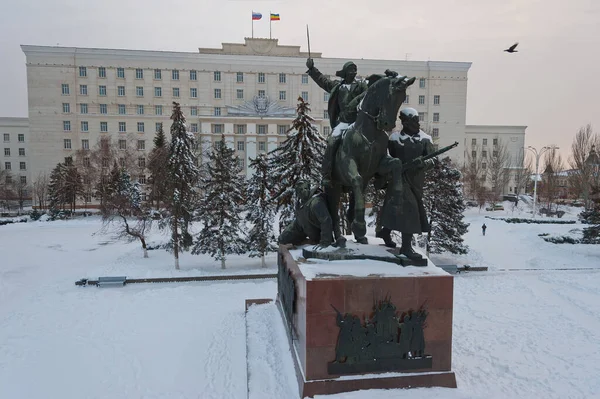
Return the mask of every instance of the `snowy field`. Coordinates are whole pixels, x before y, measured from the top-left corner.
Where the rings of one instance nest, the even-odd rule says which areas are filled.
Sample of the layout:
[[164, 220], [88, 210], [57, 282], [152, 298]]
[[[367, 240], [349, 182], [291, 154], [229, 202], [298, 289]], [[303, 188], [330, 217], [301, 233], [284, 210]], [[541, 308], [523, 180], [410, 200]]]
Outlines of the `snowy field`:
[[[98, 234], [101, 222], [95, 217], [70, 221], [34, 222], [0, 226], [0, 398], [247, 398], [244, 299], [276, 297], [276, 281], [135, 284], [120, 288], [75, 287], [76, 279], [112, 275], [135, 277], [188, 276], [222, 274], [219, 263], [207, 257], [182, 254], [180, 272], [174, 271], [172, 255], [162, 251], [149, 251], [150, 259], [144, 259], [138, 243], [114, 242], [110, 236]], [[575, 234], [583, 225], [557, 225], [511, 224], [485, 218], [486, 214], [496, 217], [527, 217], [519, 211], [482, 212], [469, 208], [465, 219], [472, 225], [465, 238], [472, 251], [463, 257], [445, 256], [437, 258], [439, 262], [489, 267], [490, 271], [455, 276], [453, 364], [459, 389], [430, 389], [364, 391], [328, 396], [332, 398], [411, 398], [600, 398], [600, 245], [553, 245], [542, 240], [537, 234]], [[293, 399], [295, 390], [290, 352], [281, 343], [283, 327], [272, 322], [275, 308], [267, 305], [252, 308], [253, 321], [248, 327], [253, 350], [250, 359], [262, 368], [250, 380], [250, 398]], [[277, 272], [274, 254], [267, 259], [268, 269], [260, 269], [260, 260], [233, 256], [228, 262], [228, 274]], [[149, 240], [152, 245], [168, 239], [158, 232]], [[559, 220], [574, 219], [576, 209]], [[480, 232], [483, 221], [488, 227], [485, 238]], [[599, 268], [595, 270], [551, 270], [564, 269]]]

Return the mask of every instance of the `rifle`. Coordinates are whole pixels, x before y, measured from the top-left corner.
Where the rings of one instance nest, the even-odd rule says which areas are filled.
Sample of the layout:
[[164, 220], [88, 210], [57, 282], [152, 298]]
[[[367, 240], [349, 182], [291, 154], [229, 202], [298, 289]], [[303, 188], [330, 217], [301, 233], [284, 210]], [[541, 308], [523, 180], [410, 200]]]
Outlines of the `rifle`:
[[450, 150], [455, 147], [460, 143], [455, 142], [448, 146], [444, 147], [425, 156], [419, 157], [412, 160], [402, 165], [402, 171], [404, 172], [416, 168], [417, 165], [422, 162], [416, 161], [420, 159], [423, 162], [430, 159], [434, 158]]

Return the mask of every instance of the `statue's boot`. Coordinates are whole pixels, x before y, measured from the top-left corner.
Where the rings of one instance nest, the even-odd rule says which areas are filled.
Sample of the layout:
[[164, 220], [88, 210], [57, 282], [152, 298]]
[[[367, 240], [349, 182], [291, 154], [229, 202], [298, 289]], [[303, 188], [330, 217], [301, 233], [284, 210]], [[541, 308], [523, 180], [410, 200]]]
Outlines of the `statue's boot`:
[[402, 244], [399, 252], [403, 255], [412, 260], [421, 260], [423, 259], [422, 255], [414, 251], [411, 244], [412, 240], [412, 234], [407, 234], [403, 233], [402, 236]]
[[323, 158], [322, 169], [322, 186], [326, 188], [331, 186], [333, 167], [333, 163], [335, 155], [340, 144], [342, 140], [342, 135], [332, 136], [328, 139], [327, 147]]
[[388, 227], [383, 227], [382, 229], [377, 232], [376, 233], [376, 237], [381, 238], [384, 240], [385, 246], [392, 248], [396, 248], [396, 243], [392, 240], [391, 235], [391, 231]]

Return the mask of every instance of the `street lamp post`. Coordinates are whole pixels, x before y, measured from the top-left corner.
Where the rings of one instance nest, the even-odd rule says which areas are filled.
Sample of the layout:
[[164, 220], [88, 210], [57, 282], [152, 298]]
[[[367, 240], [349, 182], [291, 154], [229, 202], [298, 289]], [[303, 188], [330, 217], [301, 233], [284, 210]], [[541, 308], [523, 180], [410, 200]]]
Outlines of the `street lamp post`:
[[526, 148], [534, 154], [536, 161], [535, 167], [536, 167], [535, 177], [534, 184], [534, 192], [533, 215], [534, 220], [537, 212], [537, 184], [539, 176], [539, 162], [540, 158], [546, 151], [551, 150], [555, 150], [559, 148], [559, 147], [553, 145], [549, 146], [545, 146], [541, 148], [539, 152], [535, 147], [529, 146]]

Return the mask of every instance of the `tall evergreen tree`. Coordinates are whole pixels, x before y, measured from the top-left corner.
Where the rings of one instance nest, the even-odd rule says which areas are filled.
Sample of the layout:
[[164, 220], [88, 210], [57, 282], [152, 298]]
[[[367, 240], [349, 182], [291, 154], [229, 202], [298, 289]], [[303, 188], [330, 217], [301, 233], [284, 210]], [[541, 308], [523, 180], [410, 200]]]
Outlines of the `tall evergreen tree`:
[[168, 164], [169, 154], [169, 149], [167, 146], [167, 141], [161, 123], [160, 127], [153, 141], [154, 147], [151, 152], [149, 158], [148, 168], [150, 172], [149, 182], [150, 184], [150, 194], [151, 202], [155, 203], [156, 209], [160, 208], [160, 204], [165, 198], [167, 186], [163, 183], [167, 180], [167, 170], [164, 166]]
[[264, 153], [260, 153], [256, 158], [252, 159], [249, 166], [254, 172], [248, 183], [248, 195], [246, 221], [250, 222], [253, 226], [248, 235], [248, 243], [251, 257], [261, 257], [261, 261], [262, 267], [266, 267], [265, 258], [265, 254], [276, 251], [277, 247], [272, 243], [275, 239], [273, 228], [275, 212], [270, 190], [272, 186], [272, 179], [268, 167], [267, 157]]
[[295, 208], [294, 199], [294, 188], [297, 182], [301, 180], [310, 181], [313, 187], [318, 186], [321, 180], [321, 168], [326, 142], [313, 124], [314, 120], [309, 114], [310, 110], [309, 103], [298, 97], [297, 115], [287, 133], [287, 138], [282, 145], [269, 153], [269, 168], [275, 181], [273, 198], [277, 205], [277, 211], [281, 211], [279, 226], [281, 232], [292, 220]]
[[246, 186], [244, 177], [240, 175], [242, 169], [234, 150], [227, 147], [223, 134], [220, 141], [209, 155], [209, 161], [207, 165], [207, 176], [202, 181], [205, 192], [198, 209], [198, 218], [203, 224], [202, 230], [196, 237], [192, 253], [197, 254], [208, 254], [217, 260], [221, 261], [221, 267], [225, 270], [227, 254], [241, 254], [247, 252], [247, 242], [244, 232], [245, 228], [242, 214], [246, 198], [244, 190]]
[[76, 167], [72, 164], [67, 164], [65, 167], [65, 172], [64, 177], [65, 179], [63, 187], [64, 191], [65, 199], [70, 205], [71, 212], [75, 212], [77, 199], [84, 196], [85, 192], [82, 177]]
[[583, 219], [582, 221], [589, 224], [590, 226], [583, 229], [583, 242], [591, 244], [600, 244], [600, 186], [595, 186], [590, 190], [591, 192], [590, 199], [592, 203], [592, 207], [589, 210], [582, 212]]
[[445, 251], [455, 254], [465, 254], [469, 251], [462, 237], [467, 232], [469, 224], [463, 222], [465, 206], [460, 173], [458, 169], [453, 166], [449, 157], [445, 157], [426, 173], [423, 199], [431, 225], [431, 230], [428, 234], [428, 253], [441, 253]]
[[171, 126], [171, 141], [169, 151], [169, 157], [167, 165], [168, 179], [166, 183], [169, 189], [166, 204], [169, 213], [166, 219], [171, 231], [171, 238], [168, 248], [173, 250], [175, 262], [175, 268], [179, 270], [179, 253], [183, 250], [188, 250], [192, 243], [192, 237], [189, 231], [189, 226], [195, 206], [196, 194], [194, 188], [198, 182], [199, 173], [194, 152], [194, 136], [186, 130], [186, 120], [178, 102], [173, 102], [173, 112], [171, 118], [173, 122]]
[[58, 163], [55, 167], [51, 172], [48, 185], [48, 193], [49, 209], [52, 214], [57, 214], [61, 209], [64, 210], [64, 206], [66, 201], [64, 186], [66, 169], [64, 164]]

